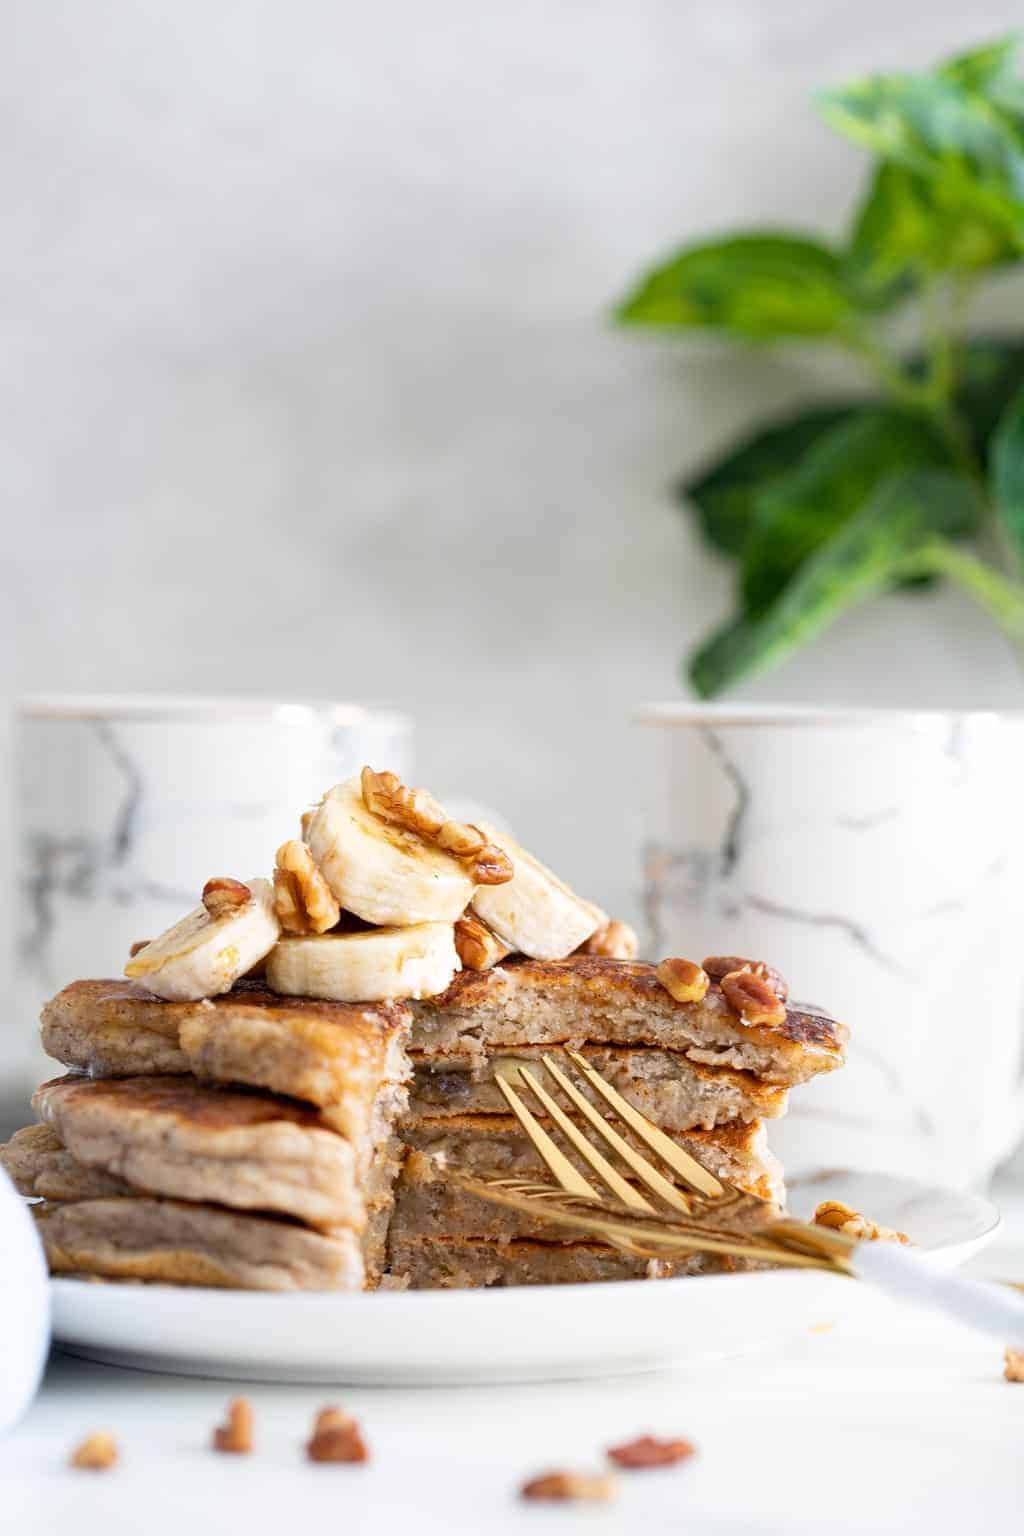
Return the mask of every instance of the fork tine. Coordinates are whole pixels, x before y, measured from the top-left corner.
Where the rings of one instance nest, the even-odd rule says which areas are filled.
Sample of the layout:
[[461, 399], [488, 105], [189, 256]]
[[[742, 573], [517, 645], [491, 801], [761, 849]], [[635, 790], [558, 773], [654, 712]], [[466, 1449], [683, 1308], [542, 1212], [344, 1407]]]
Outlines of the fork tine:
[[689, 1201], [683, 1193], [620, 1136], [602, 1115], [580, 1092], [546, 1053], [542, 1058], [544, 1065], [562, 1090], [593, 1127], [627, 1164], [640, 1180], [671, 1207], [688, 1215], [690, 1211]]
[[518, 1070], [519, 1077], [526, 1083], [563, 1133], [598, 1176], [622, 1203], [638, 1211], [653, 1213], [653, 1206], [626, 1181], [568, 1117], [543, 1086], [527, 1068], [520, 1066]]
[[548, 1168], [566, 1193], [598, 1200], [597, 1193], [578, 1170], [561, 1151], [508, 1082], [499, 1074], [495, 1074], [495, 1081], [525, 1133]]
[[706, 1197], [717, 1198], [724, 1194], [726, 1187], [622, 1097], [590, 1064], [580, 1053], [567, 1048], [567, 1054], [589, 1082], [651, 1150], [657, 1153], [675, 1173]]

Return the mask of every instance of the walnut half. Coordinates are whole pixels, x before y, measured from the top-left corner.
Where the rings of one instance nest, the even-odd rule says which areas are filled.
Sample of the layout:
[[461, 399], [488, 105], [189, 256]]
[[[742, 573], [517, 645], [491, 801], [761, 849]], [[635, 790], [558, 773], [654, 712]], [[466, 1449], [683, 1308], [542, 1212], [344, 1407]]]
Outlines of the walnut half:
[[369, 1451], [363, 1439], [358, 1421], [335, 1406], [323, 1408], [317, 1415], [312, 1436], [306, 1446], [307, 1458], [313, 1462], [353, 1463], [365, 1463], [369, 1458]]
[[250, 1454], [253, 1448], [253, 1413], [251, 1403], [246, 1398], [237, 1398], [229, 1402], [225, 1424], [215, 1427], [212, 1439], [212, 1449], [221, 1452], [235, 1454]]
[[555, 1470], [537, 1476], [524, 1483], [520, 1490], [521, 1498], [528, 1500], [570, 1501], [609, 1501], [616, 1495], [617, 1485], [614, 1477], [606, 1474], [583, 1474], [565, 1470]]
[[773, 1028], [784, 1024], [787, 1016], [785, 1004], [766, 980], [750, 969], [742, 969], [727, 974], [721, 978], [721, 990], [727, 1001], [746, 1025]]
[[321, 934], [334, 927], [340, 919], [340, 907], [315, 861], [309, 848], [302, 842], [292, 839], [278, 847], [273, 878], [275, 911], [283, 931], [293, 934]]
[[609, 1459], [622, 1468], [635, 1469], [669, 1466], [690, 1458], [695, 1452], [694, 1444], [684, 1439], [661, 1439], [648, 1435], [643, 1435], [630, 1442], [608, 1448], [606, 1453]]
[[426, 789], [406, 787], [392, 772], [376, 772], [365, 765], [361, 772], [361, 786], [363, 801], [369, 811], [383, 820], [413, 833], [455, 858], [466, 867], [467, 875], [478, 885], [499, 885], [511, 880], [514, 872], [511, 861], [502, 849], [489, 842], [477, 827], [452, 821], [439, 803]]
[[631, 960], [636, 957], [638, 950], [638, 940], [636, 932], [629, 924], [613, 919], [600, 928], [586, 940], [575, 953], [622, 960]]
[[779, 999], [787, 1001], [789, 993], [788, 983], [778, 970], [764, 962], [746, 959], [736, 956], [709, 956], [703, 960], [703, 967], [712, 979], [720, 981], [728, 974], [741, 971], [748, 971], [764, 980]]
[[686, 1003], [701, 1002], [706, 995], [709, 987], [709, 978], [705, 970], [693, 962], [680, 958], [670, 957], [661, 961], [656, 968], [656, 978], [675, 1001]]
[[111, 1469], [118, 1461], [118, 1448], [113, 1436], [105, 1431], [98, 1431], [91, 1434], [74, 1449], [69, 1459], [69, 1465], [75, 1468], [101, 1471]]
[[910, 1246], [911, 1240], [907, 1235], [894, 1229], [878, 1225], [843, 1202], [828, 1199], [817, 1206], [812, 1223], [841, 1232], [845, 1235], [859, 1240], [874, 1241], [891, 1241]]
[[239, 911], [252, 900], [252, 893], [249, 887], [240, 881], [227, 877], [214, 877], [207, 881], [202, 892], [202, 903], [211, 918], [216, 919], [231, 915]]
[[486, 971], [512, 952], [476, 915], [467, 911], [454, 925], [454, 937], [455, 947], [464, 968], [475, 971]]

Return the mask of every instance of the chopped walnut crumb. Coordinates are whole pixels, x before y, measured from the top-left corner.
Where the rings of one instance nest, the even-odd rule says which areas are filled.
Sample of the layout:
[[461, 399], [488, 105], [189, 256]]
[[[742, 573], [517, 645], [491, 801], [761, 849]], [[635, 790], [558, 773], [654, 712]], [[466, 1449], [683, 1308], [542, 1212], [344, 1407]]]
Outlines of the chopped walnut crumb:
[[785, 1023], [787, 1015], [784, 1003], [765, 980], [750, 970], [739, 970], [725, 975], [721, 980], [721, 990], [727, 1001], [747, 1026], [776, 1027]]
[[645, 1434], [633, 1440], [608, 1449], [606, 1455], [621, 1468], [636, 1469], [673, 1465], [689, 1458], [695, 1453], [695, 1445], [684, 1439], [661, 1439]]
[[454, 925], [454, 937], [455, 947], [464, 968], [476, 971], [481, 971], [491, 968], [512, 951], [475, 915], [467, 911]]
[[334, 927], [340, 919], [340, 907], [308, 847], [302, 842], [293, 839], [285, 842], [277, 850], [273, 878], [275, 911], [283, 931], [294, 934], [321, 934]]
[[762, 961], [751, 960], [736, 956], [709, 956], [703, 962], [703, 967], [713, 980], [721, 981], [725, 976], [738, 971], [749, 971], [764, 980], [779, 999], [786, 1002], [789, 992], [788, 983], [778, 970]]
[[306, 1447], [307, 1458], [313, 1462], [350, 1463], [363, 1463], [369, 1460], [369, 1453], [357, 1421], [337, 1407], [329, 1406], [317, 1413], [312, 1436]]
[[252, 893], [249, 887], [240, 881], [227, 877], [214, 877], [207, 881], [202, 892], [202, 903], [209, 915], [215, 919], [228, 916], [240, 910], [252, 900]]
[[630, 961], [635, 958], [638, 951], [638, 940], [636, 932], [629, 924], [613, 919], [600, 928], [578, 949], [577, 953]]
[[911, 1240], [907, 1235], [894, 1229], [880, 1226], [842, 1202], [831, 1200], [819, 1203], [813, 1218], [814, 1224], [842, 1232], [844, 1235], [861, 1240], [893, 1241], [905, 1245], [911, 1245]]
[[251, 1403], [246, 1398], [235, 1398], [228, 1404], [226, 1423], [214, 1428], [211, 1446], [217, 1451], [236, 1454], [249, 1454], [253, 1448], [253, 1415]]
[[390, 824], [399, 826], [433, 844], [465, 865], [467, 874], [476, 885], [497, 885], [511, 881], [514, 872], [511, 860], [502, 849], [490, 843], [477, 827], [450, 820], [443, 808], [427, 790], [407, 788], [392, 772], [376, 772], [365, 765], [361, 773], [362, 798], [368, 810]]
[[703, 968], [688, 960], [670, 957], [662, 960], [656, 968], [656, 978], [676, 1001], [687, 1003], [698, 1002], [705, 998], [709, 985], [709, 978]]
[[1006, 1348], [1004, 1358], [1004, 1378], [1009, 1382], [1024, 1382], [1024, 1351]]
[[118, 1447], [112, 1435], [104, 1431], [99, 1431], [91, 1434], [74, 1449], [69, 1459], [69, 1464], [74, 1468], [94, 1470], [106, 1470], [112, 1468], [118, 1462]]
[[613, 1476], [606, 1474], [584, 1474], [563, 1470], [554, 1470], [535, 1477], [524, 1483], [520, 1490], [521, 1497], [528, 1500], [571, 1501], [569, 1500], [610, 1501], [617, 1493], [617, 1483]]

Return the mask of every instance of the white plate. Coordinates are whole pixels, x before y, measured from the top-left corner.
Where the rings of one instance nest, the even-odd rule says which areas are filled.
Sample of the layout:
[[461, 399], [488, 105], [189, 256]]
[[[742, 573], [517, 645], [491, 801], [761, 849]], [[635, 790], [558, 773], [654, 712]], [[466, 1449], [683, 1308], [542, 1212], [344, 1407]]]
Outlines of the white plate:
[[[554, 1379], [630, 1372], [748, 1352], [838, 1321], [857, 1302], [858, 1284], [822, 1273], [788, 1271], [672, 1280], [468, 1291], [274, 1294], [131, 1284], [105, 1285], [64, 1278], [52, 1281], [54, 1340], [69, 1352], [114, 1364], [202, 1376], [318, 1384], [416, 1384]], [[797, 1183], [789, 1193], [793, 1212], [809, 1216], [820, 1199], [836, 1198], [912, 1235], [931, 1264], [949, 1269], [961, 1263], [991, 1239], [1000, 1224], [996, 1207], [981, 1197], [877, 1174], [830, 1172]]]

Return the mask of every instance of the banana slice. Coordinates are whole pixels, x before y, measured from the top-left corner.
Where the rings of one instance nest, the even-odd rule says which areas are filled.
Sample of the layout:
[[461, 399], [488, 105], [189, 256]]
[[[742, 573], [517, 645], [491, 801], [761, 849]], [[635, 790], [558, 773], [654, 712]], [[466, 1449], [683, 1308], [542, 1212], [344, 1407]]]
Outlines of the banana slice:
[[220, 878], [206, 882], [201, 904], [163, 934], [140, 949], [127, 962], [123, 973], [163, 999], [174, 1001], [195, 1001], [228, 992], [234, 983], [268, 954], [281, 934], [275, 910], [272, 884], [261, 878], [246, 883]]
[[476, 887], [460, 860], [429, 843], [415, 833], [387, 822], [369, 810], [364, 801], [358, 776], [328, 791], [304, 828], [306, 843], [340, 906], [373, 925], [400, 926], [438, 922], [451, 924], [461, 915]]
[[460, 967], [451, 923], [429, 922], [408, 926], [379, 928], [363, 932], [282, 937], [267, 960], [266, 980], [271, 990], [285, 995], [313, 997], [342, 1002], [371, 1002], [432, 996], [444, 991]]
[[472, 900], [471, 910], [511, 949], [536, 959], [551, 960], [566, 958], [609, 920], [598, 907], [579, 897], [549, 870], [505, 833], [482, 822], [479, 829], [511, 859], [514, 871], [513, 879], [505, 884], [478, 888]]

